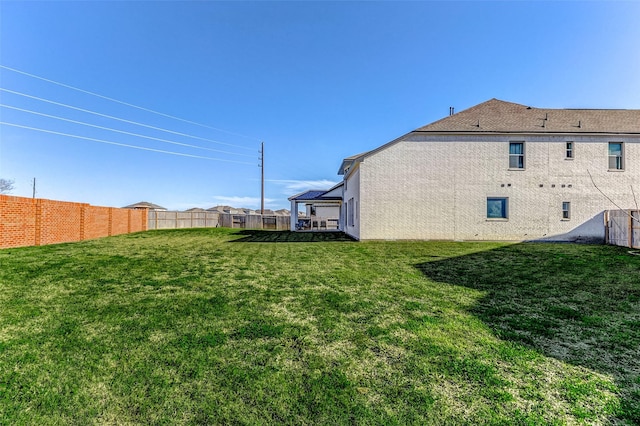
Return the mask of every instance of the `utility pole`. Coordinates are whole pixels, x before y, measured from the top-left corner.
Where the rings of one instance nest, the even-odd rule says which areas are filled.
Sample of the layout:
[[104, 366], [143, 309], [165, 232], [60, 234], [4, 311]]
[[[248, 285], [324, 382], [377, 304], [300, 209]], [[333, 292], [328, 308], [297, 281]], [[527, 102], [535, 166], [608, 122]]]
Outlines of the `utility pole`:
[[261, 155], [259, 159], [261, 162], [259, 166], [261, 169], [261, 207], [260, 214], [263, 215], [264, 213], [264, 142], [261, 142], [261, 150], [259, 151]]

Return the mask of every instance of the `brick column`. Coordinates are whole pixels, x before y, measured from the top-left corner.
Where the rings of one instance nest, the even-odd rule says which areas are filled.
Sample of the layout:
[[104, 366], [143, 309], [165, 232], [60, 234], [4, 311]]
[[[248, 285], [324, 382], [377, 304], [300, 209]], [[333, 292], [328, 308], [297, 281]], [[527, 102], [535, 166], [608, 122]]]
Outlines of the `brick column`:
[[42, 204], [41, 199], [37, 199], [35, 206], [35, 239], [34, 243], [37, 247], [41, 245], [42, 223]]
[[112, 236], [113, 234], [113, 208], [109, 208], [108, 211], [108, 236]]
[[88, 205], [84, 205], [80, 207], [80, 241], [86, 240], [85, 239], [85, 235], [86, 235], [85, 231], [86, 223], [86, 211], [88, 207]]

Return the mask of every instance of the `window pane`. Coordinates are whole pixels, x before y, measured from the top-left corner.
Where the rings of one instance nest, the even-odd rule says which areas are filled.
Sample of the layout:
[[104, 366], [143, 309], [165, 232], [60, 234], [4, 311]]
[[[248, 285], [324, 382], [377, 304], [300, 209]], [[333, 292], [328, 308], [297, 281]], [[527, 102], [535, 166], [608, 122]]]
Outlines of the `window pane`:
[[510, 154], [523, 154], [523, 143], [510, 143]]
[[609, 169], [623, 170], [624, 166], [623, 155], [623, 143], [609, 143]]
[[613, 156], [609, 156], [609, 164], [608, 168], [611, 169], [617, 169], [616, 164], [617, 157]]
[[513, 169], [518, 168], [524, 168], [524, 143], [520, 142], [510, 142], [509, 149], [509, 168]]
[[507, 216], [506, 207], [507, 199], [503, 198], [487, 198], [487, 218], [506, 218]]
[[622, 144], [620, 143], [609, 143], [609, 155], [612, 156], [621, 156], [622, 154]]
[[624, 169], [623, 168], [622, 161], [622, 157], [620, 156], [609, 156], [609, 169], [620, 170]]
[[524, 164], [523, 160], [524, 160], [523, 156], [517, 155], [511, 155], [509, 159], [509, 168], [524, 168]]

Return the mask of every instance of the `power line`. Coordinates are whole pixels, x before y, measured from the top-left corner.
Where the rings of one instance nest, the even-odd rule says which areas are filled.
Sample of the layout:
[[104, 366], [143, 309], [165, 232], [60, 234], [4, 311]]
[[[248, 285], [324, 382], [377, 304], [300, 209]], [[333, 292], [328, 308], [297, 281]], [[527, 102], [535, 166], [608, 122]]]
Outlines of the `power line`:
[[67, 88], [114, 102], [141, 110], [159, 115], [176, 120], [203, 127], [229, 134], [259, 141], [260, 139], [255, 137], [249, 136], [239, 133], [233, 132], [185, 119], [167, 114], [143, 107], [132, 104], [112, 98], [92, 92], [72, 86], [49, 79], [12, 68], [0, 64], [0, 68], [1, 68], [21, 74]]
[[72, 109], [83, 112], [88, 113], [115, 120], [148, 128], [186, 137], [223, 145], [250, 150], [254, 150], [256, 148], [250, 148], [245, 146], [232, 144], [209, 139], [178, 132], [141, 123], [117, 117], [104, 114], [98, 112], [77, 107], [42, 98], [11, 90], [0, 87], [0, 91], [2, 91], [48, 103]]
[[631, 218], [631, 219], [640, 223], [640, 219], [636, 218], [630, 213], [626, 210], [621, 207], [616, 203], [599, 188], [596, 184], [589, 170], [587, 168], [587, 172], [589, 176], [594, 187], [608, 200], [616, 207], [621, 211]]
[[253, 157], [252, 155], [236, 153], [188, 144], [168, 140], [139, 134], [133, 133], [111, 128], [96, 125], [88, 123], [65, 118], [24, 109], [0, 103], [0, 107], [2, 107], [29, 113], [50, 118], [73, 123], [92, 127], [100, 129], [119, 133], [137, 137], [149, 139], [171, 144], [205, 150], [215, 152], [248, 157]]
[[211, 157], [200, 156], [169, 151], [126, 144], [82, 136], [63, 133], [50, 130], [43, 129], [6, 122], [0, 122], [0, 125], [6, 125], [31, 130], [52, 134], [69, 137], [86, 140], [112, 145], [142, 150], [186, 157], [194, 158], [217, 161], [220, 161], [254, 166], [254, 163], [244, 162]]

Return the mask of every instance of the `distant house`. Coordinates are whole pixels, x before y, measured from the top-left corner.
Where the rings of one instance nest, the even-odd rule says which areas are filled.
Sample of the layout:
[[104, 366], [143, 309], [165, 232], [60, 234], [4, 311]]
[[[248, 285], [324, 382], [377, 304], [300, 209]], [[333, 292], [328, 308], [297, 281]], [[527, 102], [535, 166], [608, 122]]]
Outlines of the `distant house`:
[[[608, 209], [635, 208], [640, 200], [640, 110], [541, 109], [493, 99], [415, 130], [373, 150], [343, 159], [339, 172], [344, 178], [338, 199], [342, 205], [340, 228], [359, 240], [384, 239], [510, 240], [602, 241], [604, 237], [603, 212]], [[314, 206], [326, 193], [310, 191], [290, 198], [294, 212], [294, 202]]]
[[232, 210], [237, 210], [230, 206], [215, 206], [208, 209], [206, 210], [209, 211], [220, 213], [231, 213]]
[[[300, 193], [288, 198], [291, 203], [291, 230], [294, 231], [323, 229], [328, 230], [336, 230], [340, 229], [343, 194], [343, 184], [342, 182], [328, 190], [310, 190]], [[304, 215], [299, 212], [299, 205], [304, 205]]]
[[123, 208], [134, 209], [143, 209], [155, 211], [166, 211], [167, 209], [161, 206], [149, 202], [143, 201], [142, 201], [137, 203], [126, 206]]

